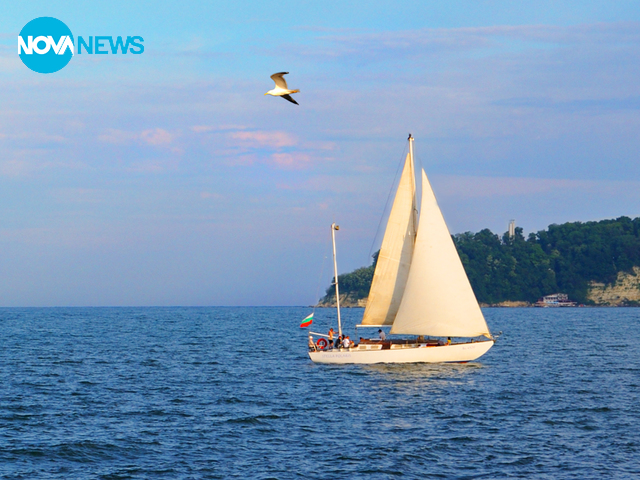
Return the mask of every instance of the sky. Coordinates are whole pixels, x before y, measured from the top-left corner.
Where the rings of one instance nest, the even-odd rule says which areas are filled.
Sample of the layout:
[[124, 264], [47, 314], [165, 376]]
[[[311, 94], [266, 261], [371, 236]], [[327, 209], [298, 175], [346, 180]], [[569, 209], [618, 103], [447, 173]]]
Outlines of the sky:
[[[512, 218], [528, 234], [554, 223], [640, 216], [640, 3], [628, 1], [370, 1], [188, 2], [132, 0], [107, 2], [14, 2], [4, 6], [0, 21], [0, 306], [311, 305], [323, 294], [332, 278], [330, 224], [336, 222], [339, 273], [367, 265], [381, 240], [381, 223], [397, 171], [406, 154], [408, 132], [415, 137], [415, 158], [428, 174], [451, 233], [489, 229], [502, 235]], [[30, 71], [17, 56], [17, 35], [27, 22], [42, 15], [62, 19], [75, 36], [143, 36], [145, 49], [142, 55], [76, 55], [62, 71], [46, 75]], [[284, 70], [300, 106], [263, 94], [274, 87], [269, 75]]]

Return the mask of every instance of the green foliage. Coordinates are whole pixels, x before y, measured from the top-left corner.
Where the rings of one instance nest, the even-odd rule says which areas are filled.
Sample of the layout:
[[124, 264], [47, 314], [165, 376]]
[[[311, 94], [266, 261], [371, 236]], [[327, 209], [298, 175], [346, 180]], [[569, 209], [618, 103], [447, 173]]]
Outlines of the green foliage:
[[577, 222], [558, 225], [550, 225], [547, 231], [541, 231], [536, 234], [536, 240], [546, 254], [553, 259], [553, 268], [556, 272], [559, 287], [577, 301], [586, 301], [589, 280], [612, 284], [620, 271], [631, 272], [633, 267], [640, 265], [640, 218], [631, 219], [627, 217], [621, 217], [614, 220], [605, 220], [597, 222]]
[[479, 301], [485, 303], [498, 303], [506, 300], [535, 302], [541, 296], [558, 291], [555, 274], [551, 267], [551, 261], [531, 235], [527, 240], [524, 239], [521, 228], [516, 228], [515, 236], [512, 240], [505, 234], [502, 239], [487, 229], [476, 234], [468, 233], [455, 235], [453, 238], [474, 291]]
[[[505, 234], [501, 238], [487, 229], [474, 234], [470, 232], [454, 235], [453, 239], [478, 301], [485, 303], [497, 303], [508, 300], [534, 302], [542, 296], [558, 292], [567, 293], [572, 300], [587, 303], [588, 285], [590, 281], [613, 283], [620, 271], [631, 272], [634, 266], [640, 266], [640, 218], [621, 217], [616, 219], [593, 222], [575, 222], [549, 226], [547, 230], [531, 233], [525, 240], [522, 228], [516, 228], [514, 239]], [[341, 293], [350, 294], [351, 298], [365, 298], [368, 294], [377, 258], [376, 252], [373, 265], [339, 276]], [[334, 295], [334, 290], [331, 286], [327, 291], [327, 297]]]
[[525, 241], [521, 228], [516, 228], [515, 237], [511, 239], [506, 233], [501, 239], [486, 229], [474, 234], [469, 232], [456, 235], [453, 238], [476, 296], [481, 303], [496, 303], [508, 300], [515, 300], [533, 302], [542, 296], [557, 291], [555, 272], [550, 268], [551, 262], [542, 249], [531, 236]]
[[[341, 294], [348, 293], [351, 300], [356, 300], [364, 298], [368, 296], [379, 252], [378, 250], [373, 256], [373, 262], [371, 266], [358, 268], [352, 272], [338, 276], [340, 290]], [[325, 300], [335, 296], [335, 277], [333, 277], [331, 286], [327, 288], [326, 293]]]

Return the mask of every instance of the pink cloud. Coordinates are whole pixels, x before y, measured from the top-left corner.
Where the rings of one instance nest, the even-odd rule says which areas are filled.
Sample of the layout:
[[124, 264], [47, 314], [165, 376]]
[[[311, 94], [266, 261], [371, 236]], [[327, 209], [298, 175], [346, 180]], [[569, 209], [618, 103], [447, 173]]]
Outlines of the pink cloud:
[[145, 130], [139, 133], [114, 129], [108, 129], [98, 136], [98, 140], [107, 143], [118, 145], [129, 145], [139, 143], [155, 147], [170, 148], [171, 151], [179, 154], [183, 152], [182, 149], [172, 146], [178, 135], [161, 128], [154, 128]]
[[307, 167], [310, 163], [310, 158], [308, 155], [301, 153], [275, 153], [270, 156], [272, 161], [277, 167], [285, 169], [302, 169]]
[[229, 134], [231, 139], [244, 141], [249, 147], [265, 147], [278, 148], [294, 146], [297, 142], [293, 136], [285, 132], [279, 131], [243, 131]]
[[191, 130], [196, 133], [225, 132], [223, 131], [238, 130], [244, 130], [248, 128], [248, 127], [240, 125], [220, 125], [222, 126], [214, 125], [197, 125], [191, 127]]
[[141, 140], [146, 143], [150, 145], [156, 146], [160, 146], [167, 145], [171, 143], [175, 137], [174, 135], [163, 129], [159, 128], [154, 128], [156, 129], [144, 130], [140, 135]]

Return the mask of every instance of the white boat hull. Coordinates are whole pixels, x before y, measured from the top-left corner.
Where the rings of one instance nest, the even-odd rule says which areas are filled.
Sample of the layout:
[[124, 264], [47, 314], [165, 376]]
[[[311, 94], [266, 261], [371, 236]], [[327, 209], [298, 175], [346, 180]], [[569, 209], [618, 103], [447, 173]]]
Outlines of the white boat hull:
[[345, 349], [321, 350], [309, 353], [311, 360], [316, 363], [333, 364], [364, 364], [387, 363], [431, 363], [464, 362], [473, 361], [487, 352], [494, 344], [493, 340], [438, 346], [423, 346], [411, 348], [397, 348], [382, 350], [362, 350], [357, 347]]

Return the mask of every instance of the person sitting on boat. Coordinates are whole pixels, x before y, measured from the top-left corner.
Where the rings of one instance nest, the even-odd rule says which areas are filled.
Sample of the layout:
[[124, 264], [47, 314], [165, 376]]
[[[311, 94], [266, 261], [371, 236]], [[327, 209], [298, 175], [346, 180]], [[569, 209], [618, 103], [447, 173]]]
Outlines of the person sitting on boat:
[[309, 346], [310, 351], [316, 351], [316, 346], [311, 335], [309, 335], [308, 344], [308, 348]]
[[338, 336], [338, 337], [334, 344], [336, 348], [342, 348], [343, 342], [343, 336]]
[[350, 340], [349, 336], [345, 336], [342, 344], [343, 348], [348, 348], [352, 345]]
[[384, 341], [386, 340], [386, 336], [384, 332], [384, 331], [381, 330], [383, 329], [379, 329], [378, 332], [378, 334], [380, 341]]
[[452, 341], [451, 343], [451, 337], [448, 337], [447, 340], [447, 345], [451, 345]]

